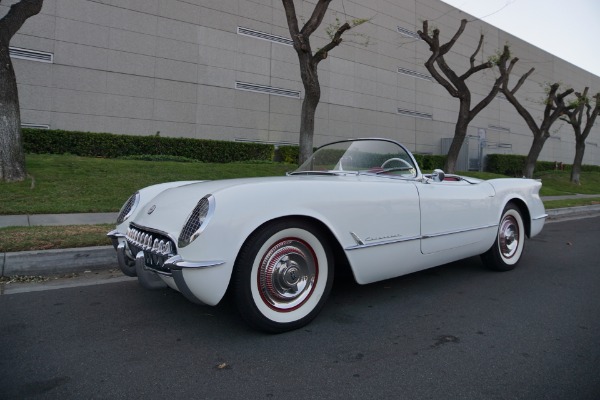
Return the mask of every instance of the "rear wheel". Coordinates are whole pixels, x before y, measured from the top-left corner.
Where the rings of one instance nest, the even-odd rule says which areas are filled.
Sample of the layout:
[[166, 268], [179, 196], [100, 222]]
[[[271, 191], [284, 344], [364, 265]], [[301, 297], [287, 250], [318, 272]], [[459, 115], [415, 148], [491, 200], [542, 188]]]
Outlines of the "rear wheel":
[[524, 248], [525, 238], [525, 226], [520, 211], [516, 205], [509, 203], [505, 208], [501, 217], [495, 242], [487, 252], [481, 255], [483, 261], [486, 266], [492, 269], [500, 271], [508, 271], [514, 269], [520, 260]]
[[235, 301], [243, 319], [252, 326], [263, 331], [277, 333], [300, 328], [312, 320], [322, 308], [331, 289], [333, 278], [333, 257], [324, 235], [310, 223], [299, 219], [277, 221], [264, 226], [251, 235], [242, 248], [235, 264], [232, 282]]

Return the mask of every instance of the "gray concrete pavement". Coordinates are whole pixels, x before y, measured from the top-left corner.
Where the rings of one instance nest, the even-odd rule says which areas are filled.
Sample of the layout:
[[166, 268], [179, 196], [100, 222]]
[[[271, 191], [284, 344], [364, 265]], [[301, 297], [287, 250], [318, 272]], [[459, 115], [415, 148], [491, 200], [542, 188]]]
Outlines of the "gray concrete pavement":
[[102, 224], [111, 224], [115, 222], [119, 213], [109, 212], [111, 213], [83, 213], [61, 214], [45, 214], [23, 215], [0, 215], [0, 228], [12, 226], [48, 226], [71, 225]]
[[[0, 253], [0, 276], [29, 275], [57, 275], [90, 270], [97, 270], [117, 267], [116, 254], [112, 246], [100, 246], [80, 248]], [[97, 213], [93, 214], [62, 214], [21, 216], [17, 215], [9, 216], [0, 216], [0, 227], [10, 226], [69, 225], [112, 223], [116, 221], [117, 213]], [[546, 210], [549, 215], [547, 223], [563, 219], [584, 218], [600, 215], [600, 204], [596, 205], [554, 209]], [[543, 200], [557, 200], [571, 198], [598, 197], [599, 195], [575, 195], [571, 196], [560, 196], [544, 197]]]

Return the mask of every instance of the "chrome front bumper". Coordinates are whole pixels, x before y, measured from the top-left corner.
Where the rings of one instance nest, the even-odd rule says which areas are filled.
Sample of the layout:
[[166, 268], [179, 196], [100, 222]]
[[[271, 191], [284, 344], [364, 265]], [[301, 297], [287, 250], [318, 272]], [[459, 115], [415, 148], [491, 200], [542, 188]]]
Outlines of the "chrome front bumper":
[[132, 276], [136, 275], [141, 286], [147, 289], [158, 289], [167, 287], [165, 280], [172, 279], [178, 291], [182, 293], [187, 299], [195, 303], [203, 304], [190, 290], [184, 279], [184, 269], [203, 269], [223, 265], [225, 261], [216, 260], [212, 261], [201, 261], [197, 262], [184, 260], [181, 255], [165, 254], [163, 250], [164, 246], [153, 246], [152, 241], [148, 240], [146, 245], [138, 240], [133, 239], [129, 235], [113, 230], [107, 234], [115, 248], [120, 269], [127, 275]]

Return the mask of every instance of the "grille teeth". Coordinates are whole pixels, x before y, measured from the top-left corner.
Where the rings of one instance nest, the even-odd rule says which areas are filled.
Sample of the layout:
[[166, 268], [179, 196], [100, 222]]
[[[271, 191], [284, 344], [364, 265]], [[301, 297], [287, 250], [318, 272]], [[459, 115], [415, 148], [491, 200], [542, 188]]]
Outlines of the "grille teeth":
[[140, 250], [147, 251], [160, 256], [170, 256], [174, 255], [173, 247], [170, 241], [152, 233], [146, 233], [134, 228], [130, 228], [126, 234], [127, 240], [130, 245], [139, 248]]

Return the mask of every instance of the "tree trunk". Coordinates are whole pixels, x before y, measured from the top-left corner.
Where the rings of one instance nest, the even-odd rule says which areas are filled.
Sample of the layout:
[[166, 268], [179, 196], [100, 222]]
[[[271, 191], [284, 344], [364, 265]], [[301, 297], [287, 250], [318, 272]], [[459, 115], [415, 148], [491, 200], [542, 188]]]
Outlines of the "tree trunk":
[[315, 119], [316, 110], [319, 100], [314, 98], [314, 95], [310, 95], [306, 94], [302, 104], [299, 143], [299, 164], [303, 163], [312, 155], [313, 149], [313, 143]]
[[17, 86], [15, 74], [9, 52], [9, 47], [2, 45], [0, 48], [0, 180], [9, 182], [14, 181], [22, 181], [26, 178], [25, 162], [20, 125], [20, 113]]
[[310, 56], [304, 54], [300, 58], [299, 56], [301, 75], [305, 91], [305, 96], [302, 104], [301, 115], [301, 120], [299, 142], [299, 164], [303, 163], [312, 155], [313, 149], [313, 142], [314, 134], [316, 109], [319, 103], [321, 94], [318, 76], [317, 65], [313, 63]]
[[525, 164], [523, 170], [523, 176], [527, 178], [532, 178], [536, 165], [537, 160], [543, 148], [545, 142], [548, 136], [544, 134], [534, 136], [533, 142], [529, 152], [526, 158]]
[[23, 0], [13, 3], [8, 11], [0, 20], [0, 181], [23, 181], [26, 176], [24, 156], [20, 125], [20, 113], [16, 78], [9, 52], [9, 45], [12, 38], [28, 18], [39, 13], [43, 4], [43, 0]]
[[465, 140], [470, 120], [468, 119], [470, 108], [470, 96], [468, 92], [465, 98], [460, 98], [460, 109], [455, 128], [454, 136], [448, 152], [444, 168], [444, 172], [448, 174], [453, 174], [456, 170], [456, 162], [459, 156], [459, 154]]
[[573, 162], [571, 174], [570, 181], [575, 184], [580, 185], [580, 177], [581, 167], [585, 151], [585, 139], [578, 137], [576, 139], [576, 150], [575, 157]]
[[465, 139], [468, 126], [468, 123], [463, 122], [459, 120], [455, 128], [455, 133], [447, 155], [446, 162], [444, 168], [444, 172], [448, 174], [452, 174], [456, 172], [456, 162]]

